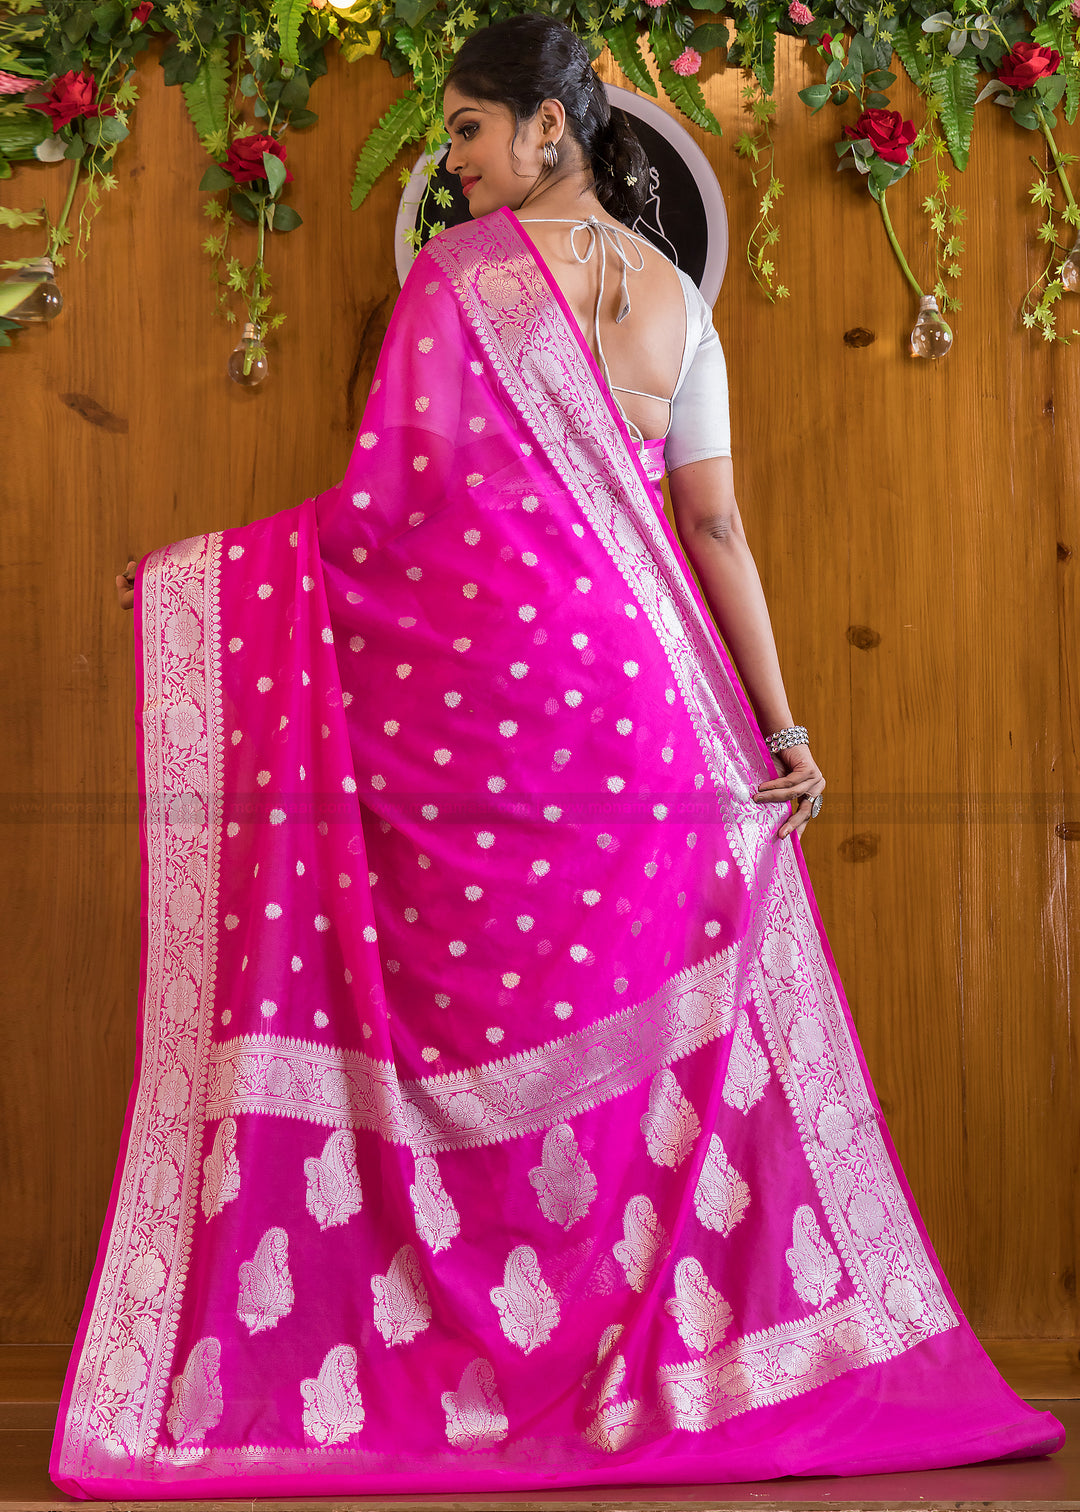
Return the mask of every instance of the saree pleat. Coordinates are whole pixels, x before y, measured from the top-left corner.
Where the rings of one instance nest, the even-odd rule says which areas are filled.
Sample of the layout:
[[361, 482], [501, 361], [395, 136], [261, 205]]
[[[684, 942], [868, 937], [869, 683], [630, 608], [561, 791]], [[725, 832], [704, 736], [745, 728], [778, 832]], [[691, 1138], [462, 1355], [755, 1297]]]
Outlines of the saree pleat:
[[395, 312], [346, 478], [286, 515], [167, 547], [145, 561], [138, 582], [145, 925], [139, 1055], [121, 1162], [61, 1410], [51, 1471], [76, 1496], [290, 1495], [729, 1480], [937, 1465], [1054, 1449], [1061, 1429], [1012, 1394], [980, 1350], [939, 1269], [884, 1128], [798, 852], [749, 795], [774, 770], [713, 626], [581, 334], [515, 217], [506, 211], [435, 238], [418, 258]]

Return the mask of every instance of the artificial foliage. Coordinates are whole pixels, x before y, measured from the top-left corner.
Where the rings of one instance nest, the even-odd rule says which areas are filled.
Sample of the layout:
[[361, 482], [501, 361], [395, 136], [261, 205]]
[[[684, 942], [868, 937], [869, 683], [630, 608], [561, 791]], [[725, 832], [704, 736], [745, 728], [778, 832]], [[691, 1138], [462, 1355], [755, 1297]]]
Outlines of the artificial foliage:
[[[1030, 192], [1045, 264], [1031, 289], [1016, 295], [1024, 324], [1054, 341], [1076, 334], [1060, 310], [1080, 265], [1080, 214], [1068, 173], [1076, 158], [1061, 151], [1054, 133], [1061, 117], [1072, 123], [1080, 105], [1080, 0], [954, 0], [952, 9], [935, 9], [936, 0], [728, 0], [608, 0], [544, 0], [541, 8], [577, 30], [595, 59], [606, 49], [631, 85], [654, 99], [660, 94], [705, 132], [722, 132], [701, 91], [700, 73], [718, 66], [740, 68], [746, 125], [731, 144], [758, 189], [758, 219], [747, 231], [747, 258], [767, 298], [784, 298], [780, 220], [783, 190], [774, 135], [780, 105], [774, 91], [776, 36], [803, 37], [808, 81], [798, 95], [808, 110], [837, 109], [839, 163], [862, 173], [904, 275], [917, 293], [933, 292], [943, 310], [960, 308], [955, 286], [963, 268], [962, 211], [951, 202], [953, 175], [969, 164], [978, 109], [1008, 108], [1036, 171]], [[208, 162], [198, 186], [208, 226], [204, 245], [224, 318], [253, 321], [262, 337], [285, 319], [273, 306], [267, 247], [302, 223], [289, 201], [291, 134], [317, 126], [310, 98], [333, 47], [350, 63], [377, 53], [407, 86], [358, 150], [351, 197], [355, 209], [410, 144], [433, 152], [444, 141], [440, 93], [460, 41], [476, 28], [532, 8], [527, 0], [145, 0], [8, 0], [0, 9], [0, 180], [32, 158], [55, 164], [69, 179], [61, 214], [0, 208], [0, 228], [41, 225], [44, 254], [59, 268], [70, 251], [85, 254], [92, 220], [118, 183], [117, 152], [136, 123], [138, 90], [134, 61], [147, 47], [156, 50], [166, 84], [179, 86]], [[911, 269], [893, 230], [885, 196], [915, 168], [934, 249], [932, 268]], [[920, 91], [923, 119], [909, 122], [891, 108], [889, 92], [902, 67]], [[447, 193], [433, 188], [423, 199], [413, 241], [438, 228]], [[0, 343], [9, 345], [21, 292], [0, 284]], [[2, 261], [9, 274], [27, 276], [28, 258]]]

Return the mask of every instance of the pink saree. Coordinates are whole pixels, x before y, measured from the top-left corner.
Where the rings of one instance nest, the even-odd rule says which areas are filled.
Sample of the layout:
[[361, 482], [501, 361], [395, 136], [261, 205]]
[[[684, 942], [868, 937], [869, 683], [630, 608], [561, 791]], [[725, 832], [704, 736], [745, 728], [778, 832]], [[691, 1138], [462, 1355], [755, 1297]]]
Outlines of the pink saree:
[[396, 310], [345, 480], [289, 514], [171, 546], [146, 559], [138, 583], [145, 930], [138, 1067], [106, 1229], [67, 1379], [51, 1470], [58, 1487], [78, 1497], [302, 1496], [745, 1480], [793, 1474], [865, 1473], [1053, 1451], [1062, 1430], [1005, 1386], [960, 1314], [918, 1218], [874, 1098], [796, 844], [771, 838], [779, 819], [748, 796], [775, 769], [608, 392], [564, 303], [512, 213], [503, 212], [437, 237], [419, 257]]

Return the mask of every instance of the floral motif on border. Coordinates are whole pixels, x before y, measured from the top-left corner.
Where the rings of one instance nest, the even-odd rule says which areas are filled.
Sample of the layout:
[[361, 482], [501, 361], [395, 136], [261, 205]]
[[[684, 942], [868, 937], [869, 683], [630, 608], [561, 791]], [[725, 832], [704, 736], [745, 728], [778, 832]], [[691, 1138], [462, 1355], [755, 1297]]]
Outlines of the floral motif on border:
[[151, 1457], [172, 1378], [174, 1345], [199, 1195], [206, 1059], [213, 1017], [218, 863], [217, 827], [212, 821], [212, 798], [219, 790], [224, 749], [218, 657], [220, 537], [212, 535], [183, 540], [150, 556], [142, 580], [143, 687], [144, 821], [148, 863], [147, 935], [142, 1057], [124, 1168], [120, 1176], [110, 1234], [71, 1393], [61, 1467], [64, 1475], [120, 1473], [135, 1459]]
[[743, 1411], [767, 1406], [818, 1387], [846, 1371], [883, 1361], [899, 1352], [889, 1332], [860, 1299], [854, 1298], [811, 1317], [747, 1336], [698, 1360], [662, 1367], [657, 1376], [662, 1407], [672, 1427], [700, 1433]]
[[358, 1051], [269, 1035], [244, 1036], [213, 1046], [208, 1089], [207, 1120], [249, 1112], [278, 1114], [341, 1127], [366, 1128], [419, 1154], [504, 1141], [553, 1126], [628, 1091], [669, 1062], [685, 1057], [733, 1028], [739, 952], [732, 948], [679, 973], [643, 1002], [535, 1049], [463, 1071], [411, 1081], [399, 1081], [394, 1066]]

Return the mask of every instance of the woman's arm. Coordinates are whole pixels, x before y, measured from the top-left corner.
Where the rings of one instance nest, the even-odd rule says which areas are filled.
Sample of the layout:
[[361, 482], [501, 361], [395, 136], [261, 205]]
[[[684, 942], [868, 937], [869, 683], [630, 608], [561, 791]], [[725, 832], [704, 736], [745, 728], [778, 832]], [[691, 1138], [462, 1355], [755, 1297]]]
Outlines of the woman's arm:
[[[676, 531], [765, 735], [794, 724], [782, 679], [769, 614], [757, 569], [746, 540], [734, 491], [731, 459], [718, 457], [681, 466], [670, 473], [670, 488]], [[800, 795], [817, 796], [826, 784], [806, 745], [798, 745], [779, 753], [788, 774], [760, 784], [754, 796], [760, 802], [798, 802]], [[777, 831], [778, 838], [802, 829], [809, 818], [809, 804], [802, 804]]]

